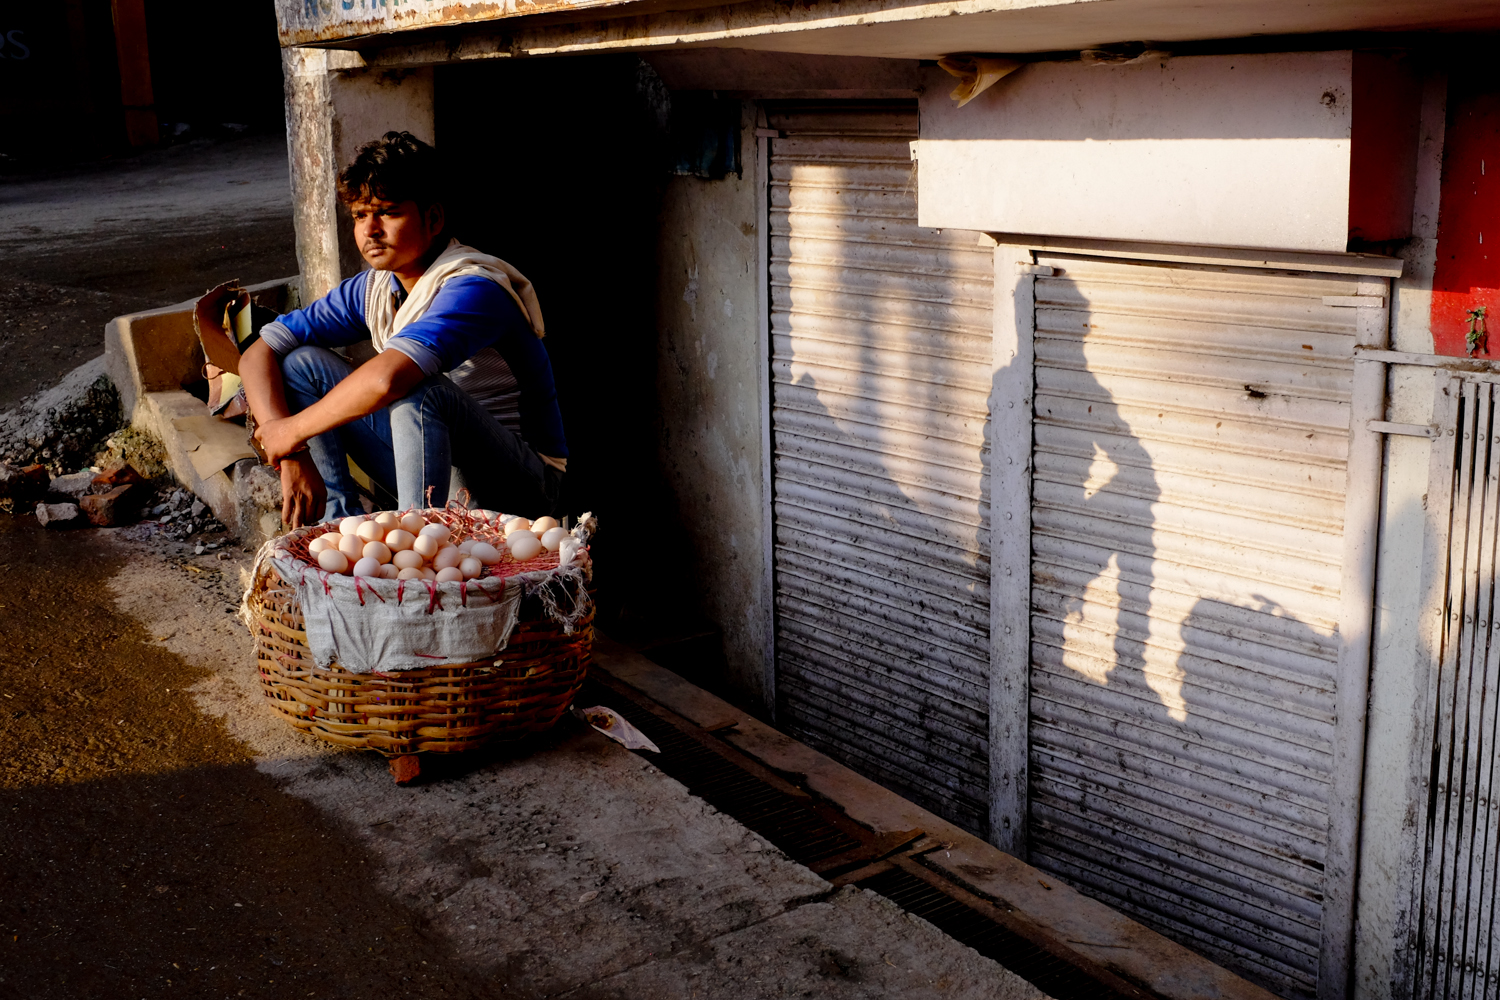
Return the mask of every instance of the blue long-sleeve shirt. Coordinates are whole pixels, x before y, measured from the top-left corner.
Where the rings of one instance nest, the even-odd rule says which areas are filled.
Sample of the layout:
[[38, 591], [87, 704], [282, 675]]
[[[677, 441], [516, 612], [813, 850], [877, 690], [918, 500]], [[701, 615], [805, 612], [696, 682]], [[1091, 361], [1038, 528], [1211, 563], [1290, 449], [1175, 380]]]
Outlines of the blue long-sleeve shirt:
[[[385, 349], [401, 351], [429, 375], [452, 372], [491, 347], [503, 360], [515, 382], [515, 392], [506, 392], [502, 383], [494, 397], [481, 399], [503, 424], [511, 424], [514, 410], [519, 409], [518, 432], [538, 454], [565, 459], [568, 453], [553, 374], [546, 348], [511, 295], [495, 282], [481, 276], [467, 275], [447, 279], [424, 314], [386, 341]], [[261, 337], [276, 354], [283, 355], [300, 346], [342, 347], [371, 339], [371, 333], [364, 314], [369, 270], [346, 280], [309, 306], [286, 314], [261, 329]], [[390, 284], [401, 302], [406, 296], [398, 281]], [[517, 400], [518, 406], [509, 406], [507, 400]]]

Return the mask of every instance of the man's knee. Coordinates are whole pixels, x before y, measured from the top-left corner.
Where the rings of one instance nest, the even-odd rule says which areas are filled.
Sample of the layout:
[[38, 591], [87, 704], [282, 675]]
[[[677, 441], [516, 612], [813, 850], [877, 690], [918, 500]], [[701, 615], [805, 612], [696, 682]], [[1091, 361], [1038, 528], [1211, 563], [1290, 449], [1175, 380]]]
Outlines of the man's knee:
[[284, 383], [290, 388], [300, 389], [320, 394], [326, 391], [348, 374], [350, 367], [346, 361], [327, 348], [304, 345], [296, 348], [281, 357], [279, 363]]
[[426, 376], [419, 382], [404, 396], [389, 404], [392, 412], [405, 411], [413, 414], [420, 413], [425, 416], [445, 416], [455, 403], [454, 393], [461, 392], [443, 375]]
[[290, 371], [305, 371], [326, 364], [330, 357], [337, 357], [333, 352], [321, 347], [306, 345], [297, 347], [279, 358], [279, 363], [284, 373]]

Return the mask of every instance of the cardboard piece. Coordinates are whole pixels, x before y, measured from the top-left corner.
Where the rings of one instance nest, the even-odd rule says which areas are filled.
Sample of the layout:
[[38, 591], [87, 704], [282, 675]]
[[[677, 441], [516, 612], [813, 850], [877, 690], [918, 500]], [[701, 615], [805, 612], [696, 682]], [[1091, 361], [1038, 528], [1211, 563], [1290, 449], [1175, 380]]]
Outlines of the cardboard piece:
[[173, 419], [173, 427], [181, 436], [191, 462], [200, 479], [206, 479], [245, 458], [255, 458], [256, 454], [249, 444], [246, 428], [206, 415]]

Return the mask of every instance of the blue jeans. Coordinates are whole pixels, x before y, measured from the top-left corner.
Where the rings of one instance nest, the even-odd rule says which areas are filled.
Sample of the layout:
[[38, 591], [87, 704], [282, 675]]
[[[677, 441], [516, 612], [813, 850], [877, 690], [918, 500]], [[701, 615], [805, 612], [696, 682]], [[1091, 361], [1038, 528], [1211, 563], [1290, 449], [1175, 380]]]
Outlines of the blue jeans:
[[[325, 521], [363, 512], [348, 461], [351, 457], [368, 476], [398, 498], [399, 509], [441, 505], [461, 486], [470, 490], [472, 505], [535, 518], [554, 511], [561, 474], [547, 464], [520, 438], [444, 375], [426, 377], [406, 396], [382, 409], [308, 440], [309, 452], [327, 487]], [[354, 370], [348, 361], [326, 348], [302, 346], [283, 357], [280, 363], [287, 404], [296, 413], [316, 402]]]

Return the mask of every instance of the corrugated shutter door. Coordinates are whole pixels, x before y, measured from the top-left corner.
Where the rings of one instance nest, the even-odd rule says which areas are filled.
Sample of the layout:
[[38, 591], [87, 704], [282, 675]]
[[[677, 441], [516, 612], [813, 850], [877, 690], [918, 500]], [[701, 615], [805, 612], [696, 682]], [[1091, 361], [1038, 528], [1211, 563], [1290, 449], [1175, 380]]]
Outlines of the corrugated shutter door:
[[1324, 297], [1355, 295], [1356, 277], [1040, 256], [1056, 275], [1036, 278], [1036, 384], [1034, 429], [1030, 861], [1284, 996], [1310, 996], [1316, 992], [1332, 762], [1346, 460], [1355, 310], [1324, 304]]
[[840, 108], [773, 113], [771, 124], [786, 133], [770, 143], [771, 318], [778, 720], [789, 732], [971, 831], [985, 831], [988, 819], [989, 554], [986, 420], [990, 373], [992, 254], [977, 247], [975, 234], [917, 228], [908, 141], [916, 137], [916, 108]]
[[1439, 603], [1428, 610], [1429, 654], [1422, 783], [1428, 801], [1419, 822], [1420, 836], [1410, 948], [1398, 958], [1409, 968], [1411, 998], [1494, 997], [1500, 972], [1495, 896], [1500, 888], [1500, 804], [1495, 779], [1496, 748], [1500, 730], [1495, 693], [1500, 686], [1500, 644], [1497, 640], [1497, 539], [1500, 535], [1500, 384], [1481, 376], [1449, 377], [1439, 376], [1433, 419], [1442, 435], [1433, 443], [1426, 508], [1432, 523], [1423, 581], [1441, 588]]

